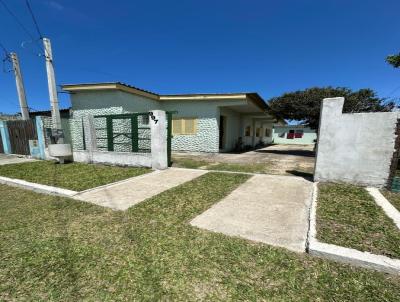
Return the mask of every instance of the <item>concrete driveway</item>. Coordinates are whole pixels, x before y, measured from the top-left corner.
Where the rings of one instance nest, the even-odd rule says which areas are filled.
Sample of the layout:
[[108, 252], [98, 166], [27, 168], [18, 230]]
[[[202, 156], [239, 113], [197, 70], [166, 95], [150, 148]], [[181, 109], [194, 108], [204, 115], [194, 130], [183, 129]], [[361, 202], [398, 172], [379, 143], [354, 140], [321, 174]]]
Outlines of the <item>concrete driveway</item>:
[[173, 154], [174, 158], [190, 158], [194, 160], [201, 160], [214, 163], [254, 164], [263, 164], [268, 165], [268, 169], [271, 174], [281, 174], [301, 176], [311, 177], [313, 173], [315, 160], [314, 145], [271, 145], [256, 150], [240, 153], [194, 153], [174, 152]]
[[27, 158], [21, 155], [22, 156], [14, 155], [9, 155], [0, 153], [0, 165], [12, 164], [19, 163], [34, 161], [36, 160], [34, 159]]
[[204, 229], [229, 235], [242, 237], [247, 239], [285, 248], [298, 252], [304, 252], [306, 247], [306, 241], [308, 229], [309, 216], [313, 187], [312, 183], [301, 178], [292, 176], [264, 175], [253, 175], [249, 180], [233, 191], [226, 197], [198, 216], [191, 221], [191, 225]]

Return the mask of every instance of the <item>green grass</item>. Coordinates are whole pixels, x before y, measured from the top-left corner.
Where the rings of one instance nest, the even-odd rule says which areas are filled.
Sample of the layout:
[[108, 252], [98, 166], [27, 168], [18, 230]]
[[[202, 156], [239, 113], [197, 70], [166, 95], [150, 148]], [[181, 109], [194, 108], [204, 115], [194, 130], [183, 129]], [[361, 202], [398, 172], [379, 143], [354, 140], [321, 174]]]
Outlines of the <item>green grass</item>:
[[351, 185], [337, 184], [321, 184], [319, 188], [317, 215], [317, 237], [320, 241], [356, 249], [362, 251], [367, 251], [376, 254], [381, 254], [390, 257], [400, 259], [400, 232], [392, 221], [374, 201], [367, 191], [363, 188]]
[[224, 163], [219, 163], [215, 165], [210, 165], [205, 169], [210, 170], [214, 170], [225, 171], [236, 172], [257, 173], [266, 173], [267, 171], [268, 165], [266, 164], [257, 163], [251, 164], [244, 164]]
[[182, 158], [174, 157], [173, 160], [173, 166], [176, 167], [184, 168], [197, 169], [197, 168], [209, 165], [209, 162], [202, 160], [196, 160], [188, 158]]
[[4, 165], [0, 165], [0, 175], [5, 177], [21, 179], [31, 182], [64, 188], [72, 190], [79, 191], [110, 183], [149, 172], [151, 170], [146, 168], [118, 167], [93, 164], [75, 163], [67, 163], [62, 165], [52, 161], [36, 161], [24, 163]]
[[400, 278], [364, 269], [357, 268], [240, 239], [198, 229], [190, 226], [188, 222], [214, 204], [247, 179], [246, 175], [209, 173], [173, 189], [164, 192], [124, 212], [117, 212], [85, 203], [57, 197], [44, 195], [0, 185], [0, 300], [51, 301], [193, 301], [197, 300], [220, 301], [400, 301]]
[[392, 192], [391, 192], [387, 190], [382, 190], [381, 192], [395, 208], [399, 211], [400, 211], [400, 193]]

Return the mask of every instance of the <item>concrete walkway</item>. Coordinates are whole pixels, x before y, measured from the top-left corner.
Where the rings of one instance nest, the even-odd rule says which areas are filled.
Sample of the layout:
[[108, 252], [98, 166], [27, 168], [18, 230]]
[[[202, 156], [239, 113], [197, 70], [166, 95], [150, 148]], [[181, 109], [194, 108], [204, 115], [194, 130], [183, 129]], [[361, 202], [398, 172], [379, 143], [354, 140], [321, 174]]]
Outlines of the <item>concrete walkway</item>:
[[246, 182], [208, 210], [191, 221], [192, 225], [205, 229], [230, 235], [239, 236], [248, 239], [286, 248], [298, 252], [304, 252], [305, 248], [308, 228], [309, 210], [311, 203], [313, 187], [311, 182], [296, 177], [265, 175], [255, 175]]
[[164, 191], [184, 183], [207, 173], [207, 171], [197, 170], [189, 170], [170, 168], [162, 171], [156, 171], [113, 184], [87, 190], [76, 195], [73, 198], [90, 202], [102, 206], [109, 207], [116, 210], [125, 210], [132, 206], [156, 195]]
[[1, 154], [0, 152], [0, 165], [4, 165], [11, 164], [21, 163], [35, 161], [35, 159], [28, 158], [26, 157], [21, 155], [21, 156], [10, 154]]

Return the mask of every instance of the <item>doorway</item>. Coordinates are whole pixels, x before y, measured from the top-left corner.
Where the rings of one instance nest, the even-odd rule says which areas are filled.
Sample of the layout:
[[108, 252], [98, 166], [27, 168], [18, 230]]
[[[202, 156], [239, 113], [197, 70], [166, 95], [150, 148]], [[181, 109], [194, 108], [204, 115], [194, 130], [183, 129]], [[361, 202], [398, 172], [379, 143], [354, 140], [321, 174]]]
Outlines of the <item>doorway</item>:
[[225, 149], [226, 141], [226, 117], [222, 115], [220, 115], [219, 132], [219, 149], [221, 150]]

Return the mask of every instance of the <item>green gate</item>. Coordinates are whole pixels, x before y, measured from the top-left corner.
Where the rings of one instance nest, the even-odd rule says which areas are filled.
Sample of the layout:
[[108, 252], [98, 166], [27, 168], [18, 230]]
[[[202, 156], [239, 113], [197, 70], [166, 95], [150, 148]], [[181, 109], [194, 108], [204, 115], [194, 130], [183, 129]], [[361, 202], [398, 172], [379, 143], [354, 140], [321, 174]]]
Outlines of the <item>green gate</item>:
[[[150, 119], [149, 112], [144, 113], [132, 113], [94, 116], [95, 120], [95, 127], [97, 144], [97, 148], [109, 151], [144, 153], [151, 153], [151, 140]], [[167, 144], [168, 166], [172, 165], [171, 154], [172, 128], [172, 115], [176, 112], [166, 112], [167, 116]]]

